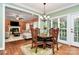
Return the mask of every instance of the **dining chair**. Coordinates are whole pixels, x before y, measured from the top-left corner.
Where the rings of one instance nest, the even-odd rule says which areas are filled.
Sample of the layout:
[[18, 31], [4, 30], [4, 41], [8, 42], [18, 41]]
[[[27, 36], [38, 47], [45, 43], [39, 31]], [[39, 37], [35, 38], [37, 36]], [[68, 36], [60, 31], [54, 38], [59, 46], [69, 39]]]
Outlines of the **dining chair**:
[[56, 44], [57, 51], [58, 49], [58, 40], [59, 28], [52, 28], [51, 31], [51, 33], [50, 33], [52, 37], [51, 40], [53, 41], [52, 44], [52, 48], [53, 54], [55, 54], [54, 49]]
[[31, 27], [32, 40], [32, 45], [31, 49], [35, 47], [36, 49], [35, 48], [35, 53], [37, 53], [37, 49], [39, 45], [44, 45], [43, 41], [39, 41], [38, 35], [38, 31], [40, 31], [36, 28]]
[[50, 46], [51, 49], [52, 47], [52, 52], [54, 55], [54, 41], [52, 36], [53, 36], [52, 32], [53, 34], [53, 28], [50, 28], [49, 31], [49, 36], [50, 38], [46, 40], [46, 44], [49, 46]]
[[36, 28], [38, 36], [40, 33], [40, 29], [38, 28]]
[[35, 38], [35, 31], [32, 24], [31, 26], [30, 24], [30, 28], [32, 37], [32, 47], [30, 48], [33, 48], [33, 42], [34, 44], [37, 39], [37, 35]]

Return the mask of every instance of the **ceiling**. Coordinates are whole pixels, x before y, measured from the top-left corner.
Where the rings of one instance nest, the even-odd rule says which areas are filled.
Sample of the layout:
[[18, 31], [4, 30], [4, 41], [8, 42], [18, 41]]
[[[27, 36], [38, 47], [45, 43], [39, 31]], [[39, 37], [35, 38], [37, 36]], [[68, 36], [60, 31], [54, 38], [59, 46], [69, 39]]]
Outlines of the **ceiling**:
[[[16, 6], [17, 7], [18, 6], [19, 7], [27, 10], [27, 9], [33, 12], [35, 12], [39, 14], [43, 14], [44, 12], [44, 7], [43, 3], [15, 3], [17, 4], [13, 3], [8, 3], [11, 4], [12, 4]], [[30, 13], [26, 12], [14, 9], [7, 7], [5, 9], [5, 15], [7, 19], [15, 19], [16, 17], [16, 15], [18, 15], [23, 18], [27, 20], [30, 18], [35, 17]], [[73, 5], [76, 5], [76, 3], [46, 3], [45, 10], [46, 8], [46, 14], [47, 14], [53, 11], [53, 12], [57, 10], [63, 9], [64, 8], [69, 7]]]
[[18, 15], [19, 17], [24, 19], [25, 20], [29, 20], [31, 18], [36, 18], [36, 16], [31, 14], [32, 13], [25, 12], [18, 10], [7, 7], [5, 9], [5, 18], [7, 19], [16, 20], [16, 16]]
[[[47, 14], [53, 11], [54, 11], [64, 8], [69, 7], [78, 3], [46, 3], [45, 8]], [[36, 12], [40, 14], [43, 14], [44, 12], [44, 7], [43, 3], [18, 3], [20, 4], [15, 4], [21, 6], [25, 8], [27, 8]]]

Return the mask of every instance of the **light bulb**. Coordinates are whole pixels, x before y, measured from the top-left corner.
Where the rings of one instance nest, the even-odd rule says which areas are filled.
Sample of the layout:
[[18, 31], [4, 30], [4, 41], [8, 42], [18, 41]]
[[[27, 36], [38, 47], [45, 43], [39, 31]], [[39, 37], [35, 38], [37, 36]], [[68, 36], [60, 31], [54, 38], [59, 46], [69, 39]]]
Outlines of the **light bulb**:
[[50, 17], [51, 16], [47, 16], [48, 20]]
[[41, 19], [44, 19], [42, 18], [44, 17], [40, 16]]
[[46, 18], [46, 15], [44, 15], [44, 18]]

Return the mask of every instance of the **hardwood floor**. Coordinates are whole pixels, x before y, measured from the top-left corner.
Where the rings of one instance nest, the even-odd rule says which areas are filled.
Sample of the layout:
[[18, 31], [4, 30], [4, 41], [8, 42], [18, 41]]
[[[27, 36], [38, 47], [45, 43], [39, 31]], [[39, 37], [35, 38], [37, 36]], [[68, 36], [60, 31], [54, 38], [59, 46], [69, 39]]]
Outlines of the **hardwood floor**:
[[59, 48], [59, 50], [55, 53], [58, 55], [79, 55], [79, 47], [76, 47], [67, 45], [63, 45], [63, 46]]
[[22, 55], [22, 53], [20, 49], [21, 46], [26, 44], [30, 44], [31, 42], [31, 40], [26, 40], [28, 41], [24, 40], [20, 40], [20, 41], [9, 42], [5, 44], [5, 50], [4, 51], [0, 51], [1, 53], [0, 54], [5, 55]]
[[[0, 51], [0, 55], [23, 55], [23, 54], [20, 48], [22, 45], [29, 44], [31, 43], [31, 40], [19, 40], [21, 41], [10, 42], [6, 43], [5, 46], [5, 50], [4, 51]], [[67, 45], [63, 44], [55, 54], [56, 55], [79, 55], [79, 48]]]

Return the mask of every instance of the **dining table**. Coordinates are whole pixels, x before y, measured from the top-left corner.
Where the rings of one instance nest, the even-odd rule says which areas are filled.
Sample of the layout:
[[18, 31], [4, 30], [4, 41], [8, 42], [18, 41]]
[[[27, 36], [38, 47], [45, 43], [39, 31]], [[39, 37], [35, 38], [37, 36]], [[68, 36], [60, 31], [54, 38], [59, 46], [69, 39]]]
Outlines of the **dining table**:
[[46, 48], [46, 44], [48, 40], [51, 40], [52, 36], [42, 33], [43, 34], [38, 35], [38, 41], [43, 41], [43, 42], [45, 46], [44, 48]]

